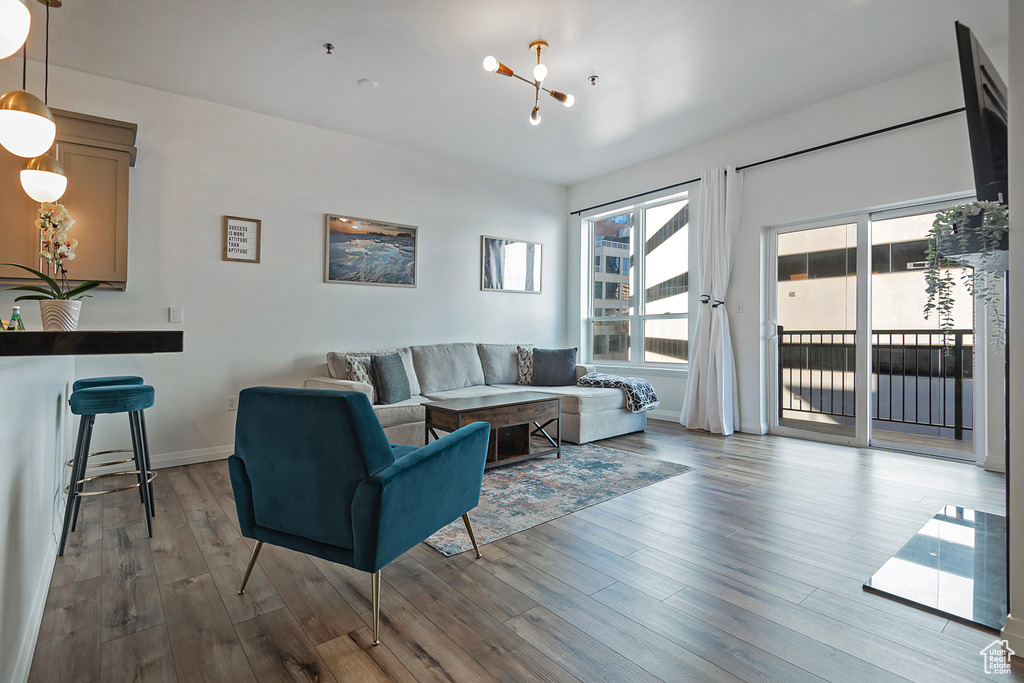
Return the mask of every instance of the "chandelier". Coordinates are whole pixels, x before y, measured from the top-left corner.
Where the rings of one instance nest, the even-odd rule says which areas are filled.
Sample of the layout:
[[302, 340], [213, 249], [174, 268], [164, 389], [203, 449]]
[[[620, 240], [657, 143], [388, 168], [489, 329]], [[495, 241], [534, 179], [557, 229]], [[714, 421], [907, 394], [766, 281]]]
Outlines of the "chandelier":
[[494, 72], [507, 77], [514, 77], [535, 88], [535, 105], [530, 116], [530, 124], [536, 126], [542, 121], [539, 110], [539, 100], [540, 92], [544, 91], [567, 108], [573, 106], [575, 99], [573, 95], [551, 90], [542, 85], [548, 74], [548, 69], [541, 61], [541, 55], [548, 49], [548, 44], [541, 39], [530, 43], [529, 50], [531, 54], [536, 54], [537, 62], [533, 69], [533, 81], [529, 80], [515, 73], [507, 66], [497, 61], [496, 57], [490, 56], [486, 57], [483, 62], [484, 69], [489, 72]]

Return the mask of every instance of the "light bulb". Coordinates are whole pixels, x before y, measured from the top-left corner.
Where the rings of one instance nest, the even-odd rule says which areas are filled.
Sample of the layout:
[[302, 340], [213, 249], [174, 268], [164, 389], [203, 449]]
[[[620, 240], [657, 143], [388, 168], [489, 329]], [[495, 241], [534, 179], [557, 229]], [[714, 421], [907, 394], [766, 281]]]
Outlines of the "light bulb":
[[545, 64], [538, 63], [533, 70], [533, 75], [536, 82], [543, 82], [548, 74], [548, 70]]
[[536, 126], [541, 122], [541, 117], [539, 113], [539, 108], [535, 107], [532, 112], [530, 117], [530, 121], [531, 125]]
[[483, 61], [483, 67], [486, 71], [491, 72], [496, 72], [498, 69], [499, 63], [494, 56], [487, 56]]
[[571, 94], [567, 94], [566, 99], [563, 103], [566, 108], [572, 107], [575, 101], [575, 97]]
[[23, 90], [9, 92], [0, 98], [0, 145], [17, 156], [32, 158], [45, 154], [52, 146], [55, 139], [56, 129], [52, 114], [43, 102], [33, 95]]
[[61, 164], [48, 155], [42, 155], [34, 159], [30, 159], [20, 173], [21, 184], [26, 193], [34, 200], [38, 202], [54, 202], [61, 198], [66, 191], [68, 180]]
[[18, 0], [0, 0], [0, 59], [9, 57], [20, 49], [25, 42], [29, 33], [31, 21], [31, 16], [27, 7]]

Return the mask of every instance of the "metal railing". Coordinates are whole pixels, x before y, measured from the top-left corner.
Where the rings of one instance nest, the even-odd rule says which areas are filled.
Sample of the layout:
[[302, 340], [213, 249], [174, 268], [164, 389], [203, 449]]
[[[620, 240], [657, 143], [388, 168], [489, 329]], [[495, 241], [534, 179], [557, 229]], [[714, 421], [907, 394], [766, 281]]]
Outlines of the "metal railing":
[[[965, 432], [973, 430], [973, 365], [974, 331], [961, 329], [946, 333], [935, 330], [877, 330], [872, 333], [872, 419], [892, 423], [952, 429], [955, 439], [962, 440]], [[785, 412], [808, 413], [851, 419], [855, 417], [855, 381], [856, 335], [853, 330], [814, 330], [788, 331], [778, 326], [778, 402], [780, 420]]]

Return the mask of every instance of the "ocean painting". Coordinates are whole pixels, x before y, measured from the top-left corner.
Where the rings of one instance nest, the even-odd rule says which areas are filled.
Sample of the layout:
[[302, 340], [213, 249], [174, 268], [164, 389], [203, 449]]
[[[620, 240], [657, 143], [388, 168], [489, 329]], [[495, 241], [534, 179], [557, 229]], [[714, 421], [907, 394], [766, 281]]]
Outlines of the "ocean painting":
[[416, 265], [418, 229], [412, 226], [326, 214], [326, 244], [325, 282], [416, 287]]

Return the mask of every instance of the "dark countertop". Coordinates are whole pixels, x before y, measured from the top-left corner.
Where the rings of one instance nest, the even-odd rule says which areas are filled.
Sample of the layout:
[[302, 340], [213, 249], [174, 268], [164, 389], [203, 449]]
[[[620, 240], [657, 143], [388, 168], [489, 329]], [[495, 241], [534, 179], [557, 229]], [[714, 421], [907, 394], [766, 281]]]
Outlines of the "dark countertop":
[[0, 357], [23, 356], [138, 354], [182, 352], [183, 348], [183, 331], [82, 331], [71, 332], [0, 332]]

